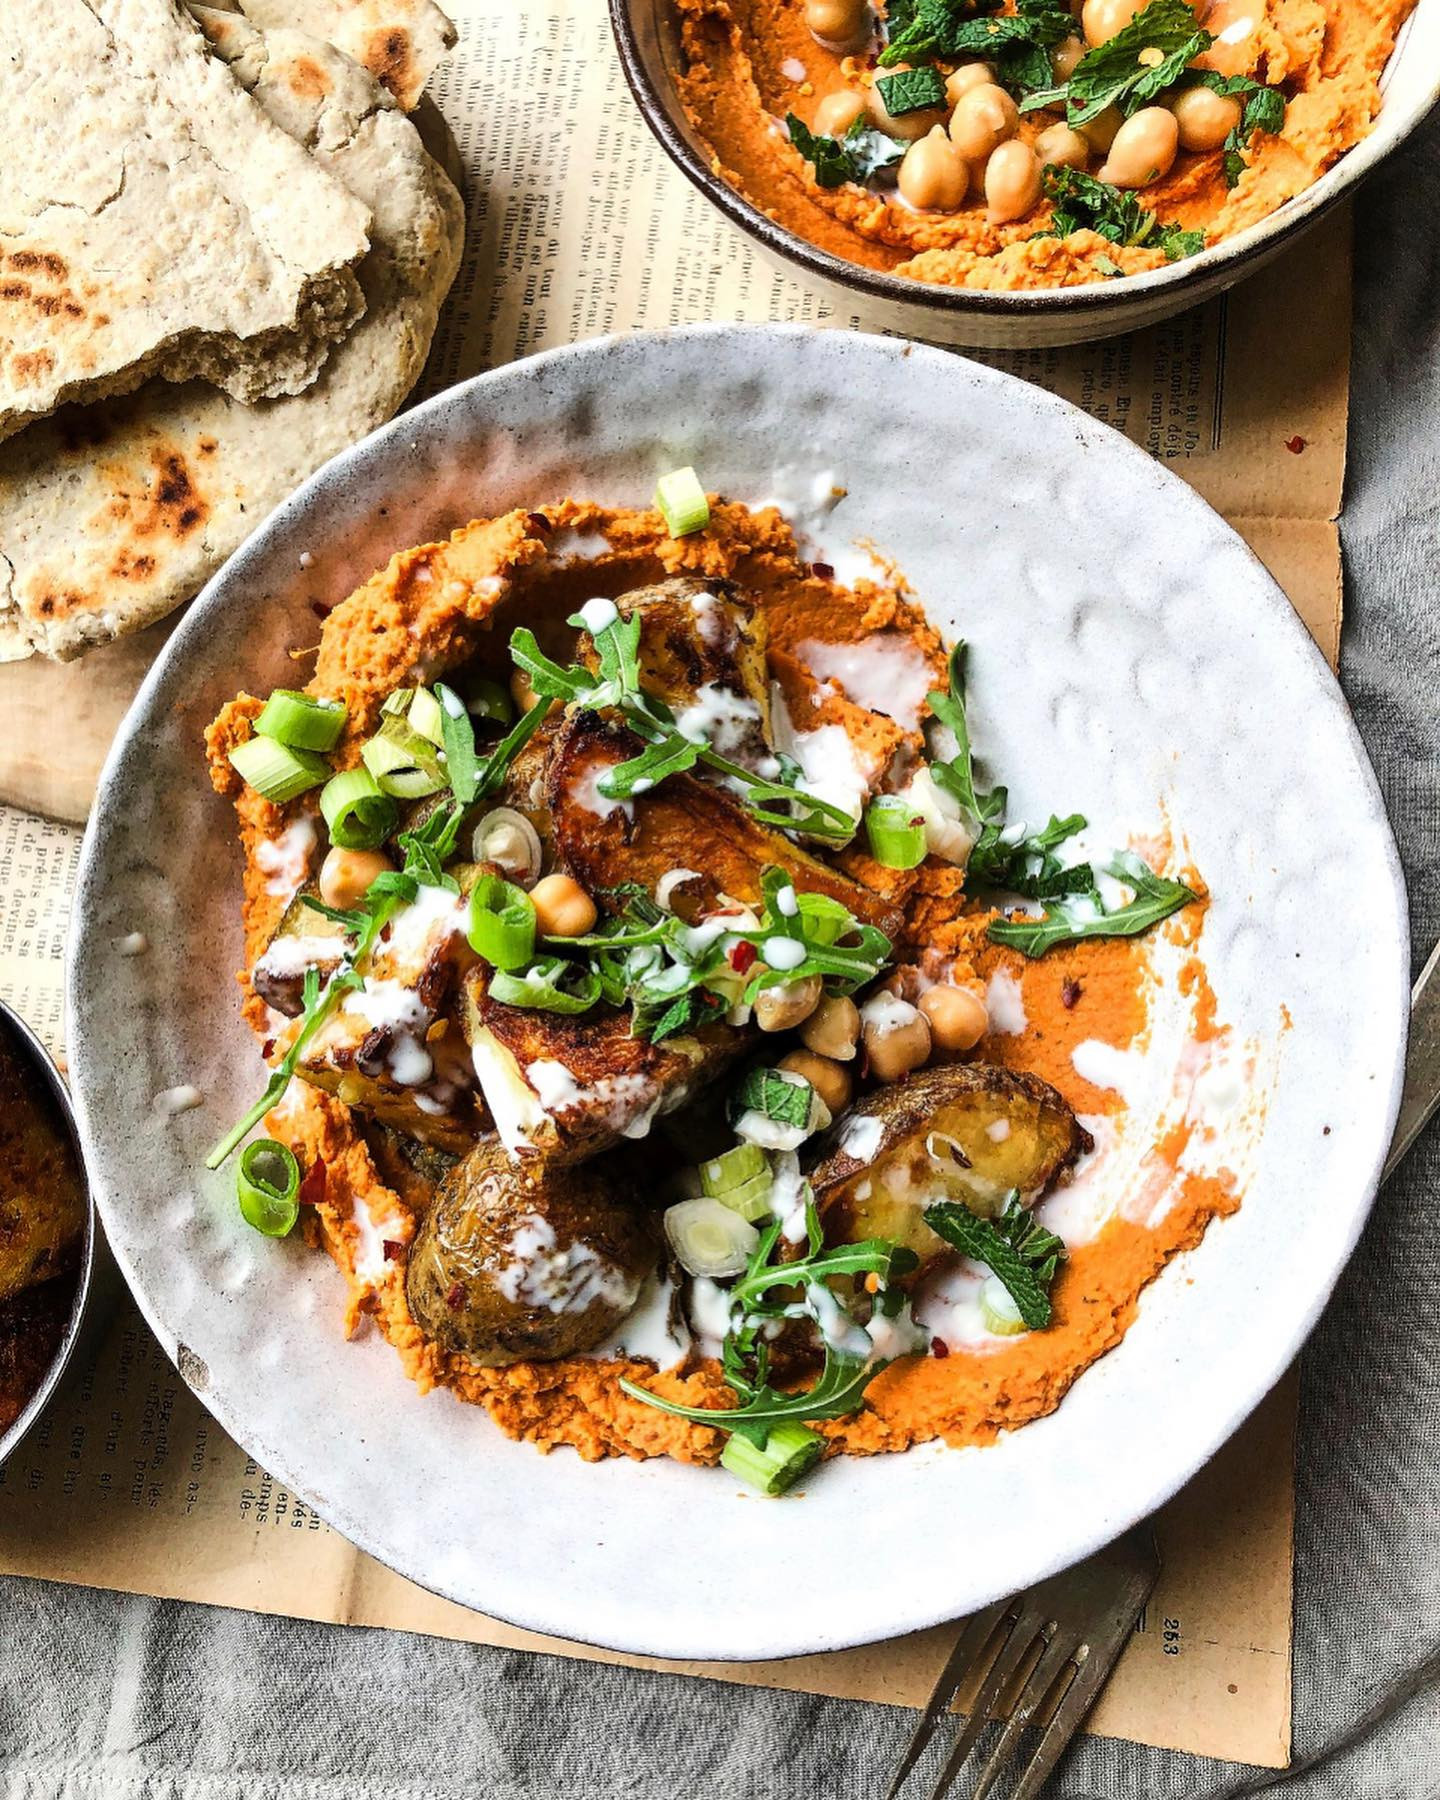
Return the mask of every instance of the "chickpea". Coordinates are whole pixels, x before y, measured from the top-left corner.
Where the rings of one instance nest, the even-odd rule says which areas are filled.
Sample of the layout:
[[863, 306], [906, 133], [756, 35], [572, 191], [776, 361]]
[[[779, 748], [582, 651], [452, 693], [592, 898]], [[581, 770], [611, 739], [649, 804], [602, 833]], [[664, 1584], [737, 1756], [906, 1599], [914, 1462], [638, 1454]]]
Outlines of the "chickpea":
[[1039, 134], [1034, 143], [1035, 154], [1043, 166], [1072, 167], [1083, 171], [1088, 168], [1091, 151], [1089, 142], [1082, 133], [1063, 123], [1057, 123]]
[[797, 1074], [807, 1080], [833, 1117], [842, 1112], [849, 1103], [853, 1093], [853, 1081], [850, 1073], [842, 1065], [823, 1056], [801, 1050], [788, 1053], [778, 1064], [779, 1069]]
[[853, 51], [864, 47], [869, 43], [872, 33], [872, 17], [868, 0], [806, 0], [804, 11], [805, 24], [811, 33], [824, 47], [839, 51]]
[[1120, 188], [1131, 189], [1143, 188], [1163, 177], [1174, 163], [1179, 143], [1179, 126], [1175, 114], [1167, 108], [1156, 106], [1141, 109], [1127, 119], [1116, 134], [1105, 163], [1099, 171], [1099, 178]]
[[898, 188], [905, 200], [921, 211], [954, 212], [963, 205], [970, 186], [970, 171], [948, 138], [943, 126], [937, 124], [927, 136], [907, 149], [898, 176]]
[[1102, 156], [1107, 154], [1124, 120], [1116, 107], [1111, 106], [1104, 109], [1101, 113], [1078, 128], [1090, 144], [1094, 152]]
[[1242, 104], [1237, 97], [1220, 95], [1207, 87], [1200, 86], [1184, 90], [1172, 100], [1170, 107], [1177, 121], [1180, 147], [1190, 152], [1209, 152], [1221, 148], [1227, 136], [1241, 122]]
[[1031, 147], [1018, 139], [1013, 139], [995, 148], [987, 162], [984, 173], [984, 189], [987, 206], [987, 221], [992, 224], [1004, 224], [1020, 219], [1033, 210], [1041, 196], [1041, 165]]
[[791, 1030], [803, 1023], [814, 1011], [820, 999], [822, 983], [819, 976], [809, 976], [798, 982], [778, 983], [759, 989], [754, 1002], [754, 1020], [759, 1030], [771, 1033]]
[[1143, 10], [1148, 0], [1086, 0], [1081, 13], [1082, 28], [1087, 45], [1093, 47], [1107, 42], [1132, 22], [1138, 13]]
[[994, 85], [994, 75], [989, 65], [983, 62], [970, 62], [958, 66], [947, 78], [945, 84], [947, 99], [952, 107], [957, 103], [962, 94], [979, 85]]
[[866, 114], [866, 96], [858, 89], [842, 88], [825, 97], [816, 108], [811, 130], [820, 135], [839, 138], [844, 136], [859, 118]]
[[860, 1013], [853, 1000], [846, 996], [824, 996], [800, 1030], [800, 1039], [807, 1049], [829, 1060], [848, 1061], [855, 1057], [860, 1028]]
[[377, 875], [393, 868], [390, 859], [379, 851], [345, 849], [335, 845], [328, 852], [321, 866], [318, 881], [320, 899], [328, 906], [342, 910], [355, 907]]
[[510, 691], [519, 712], [527, 713], [535, 707], [539, 700], [527, 674], [522, 669], [516, 668], [511, 675], [509, 683]]
[[1003, 142], [1015, 136], [1018, 129], [1019, 115], [1016, 103], [1005, 90], [994, 84], [982, 84], [972, 88], [962, 95], [951, 116], [949, 134], [954, 147], [966, 162], [981, 163]]
[[592, 929], [598, 919], [598, 909], [589, 894], [567, 874], [558, 871], [540, 879], [530, 891], [530, 897], [535, 909], [537, 935], [571, 938], [582, 936]]
[[892, 1082], [926, 1063], [931, 1052], [931, 1028], [925, 1015], [907, 1002], [892, 1000], [863, 1020], [863, 1036], [870, 1073], [883, 1082]]
[[1086, 43], [1080, 36], [1072, 34], [1051, 49], [1050, 56], [1053, 76], [1058, 85], [1067, 81], [1086, 52]]
[[[868, 91], [867, 107], [873, 126], [896, 141], [915, 142], [926, 137], [936, 125], [944, 126], [945, 121], [944, 108], [926, 108], [893, 116], [888, 114], [878, 80]], [[902, 72], [910, 68], [910, 64], [900, 63], [891, 70], [880, 71], [880, 76]]]
[[945, 1051], [963, 1051], [973, 1048], [989, 1029], [988, 1011], [984, 1002], [972, 989], [940, 984], [925, 992], [918, 1006], [929, 1023], [934, 1047]]

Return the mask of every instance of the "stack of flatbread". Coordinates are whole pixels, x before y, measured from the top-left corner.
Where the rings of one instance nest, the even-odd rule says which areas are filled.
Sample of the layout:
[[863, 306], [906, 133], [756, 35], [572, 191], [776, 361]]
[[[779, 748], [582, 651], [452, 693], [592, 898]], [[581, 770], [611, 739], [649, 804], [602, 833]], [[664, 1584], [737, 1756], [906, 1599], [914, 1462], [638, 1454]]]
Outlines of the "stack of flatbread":
[[0, 165], [0, 659], [69, 659], [151, 624], [193, 595], [237, 545], [310, 471], [397, 411], [424, 366], [441, 304], [457, 270], [464, 228], [460, 197], [406, 114], [456, 34], [430, 0], [225, 0], [217, 8], [178, 0], [0, 0], [0, 89], [7, 139]]

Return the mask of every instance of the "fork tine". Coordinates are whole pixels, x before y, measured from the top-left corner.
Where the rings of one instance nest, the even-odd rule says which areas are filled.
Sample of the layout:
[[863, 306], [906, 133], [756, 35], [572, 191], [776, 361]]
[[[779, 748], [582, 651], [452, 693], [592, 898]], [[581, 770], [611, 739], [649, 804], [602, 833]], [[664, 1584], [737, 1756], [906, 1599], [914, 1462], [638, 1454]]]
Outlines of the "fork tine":
[[940, 1719], [950, 1707], [961, 1681], [985, 1648], [1012, 1603], [1001, 1602], [971, 1617], [966, 1623], [943, 1667], [885, 1795], [885, 1800], [894, 1800], [934, 1733]]
[[1020, 1735], [1049, 1696], [1070, 1659], [1074, 1647], [1058, 1634], [1058, 1628], [1047, 1626], [1050, 1635], [1044, 1649], [1016, 1699], [999, 1738], [990, 1754], [969, 1800], [985, 1800], [1018, 1746]]
[[944, 1800], [964, 1764], [1038, 1636], [1035, 1614], [1027, 1608], [1014, 1622], [976, 1696], [968, 1717], [929, 1796], [929, 1800]]
[[1034, 1800], [1095, 1703], [1133, 1633], [1135, 1621], [1157, 1582], [1160, 1568], [1149, 1527], [1141, 1527], [1121, 1539], [1108, 1551], [1108, 1559], [1120, 1572], [1121, 1582], [1099, 1627], [1090, 1629], [1083, 1643], [1070, 1645], [1069, 1658], [1075, 1670], [1043, 1725], [1043, 1735], [1012, 1794], [1010, 1800]]

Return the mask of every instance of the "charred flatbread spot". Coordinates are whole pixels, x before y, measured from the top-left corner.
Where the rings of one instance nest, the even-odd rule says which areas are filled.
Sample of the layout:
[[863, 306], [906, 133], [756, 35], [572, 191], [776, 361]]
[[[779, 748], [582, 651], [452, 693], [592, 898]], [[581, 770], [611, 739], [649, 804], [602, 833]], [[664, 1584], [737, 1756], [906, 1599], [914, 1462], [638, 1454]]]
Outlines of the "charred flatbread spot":
[[331, 84], [323, 68], [311, 58], [301, 56], [290, 65], [288, 78], [291, 89], [300, 98], [316, 100], [323, 99], [330, 91]]
[[29, 297], [32, 290], [27, 283], [17, 280], [0, 281], [0, 299], [15, 300]]
[[21, 250], [8, 253], [8, 263], [13, 269], [48, 273], [58, 279], [68, 274], [68, 265], [58, 253]]
[[416, 81], [412, 43], [408, 32], [398, 26], [373, 33], [367, 41], [365, 52], [361, 59], [378, 81], [398, 98], [403, 98]]
[[23, 381], [35, 378], [49, 372], [54, 366], [54, 355], [47, 349], [42, 349], [17, 354], [11, 357], [11, 368], [17, 380]]

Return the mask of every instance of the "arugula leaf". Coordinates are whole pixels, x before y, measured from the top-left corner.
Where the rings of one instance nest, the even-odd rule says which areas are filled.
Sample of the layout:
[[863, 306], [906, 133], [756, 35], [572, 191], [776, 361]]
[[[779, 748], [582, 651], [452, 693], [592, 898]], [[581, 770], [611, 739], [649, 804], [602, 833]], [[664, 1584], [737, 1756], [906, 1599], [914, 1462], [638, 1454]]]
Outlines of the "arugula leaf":
[[1012, 1193], [1002, 1214], [994, 1221], [982, 1219], [961, 1203], [941, 1202], [926, 1208], [923, 1217], [933, 1231], [964, 1254], [986, 1265], [1004, 1285], [1029, 1329], [1044, 1329], [1053, 1317], [1048, 1291], [1065, 1252], [1063, 1242], [1039, 1224]]
[[1155, 214], [1144, 207], [1135, 193], [1121, 190], [1073, 167], [1048, 165], [1042, 175], [1045, 191], [1054, 209], [1049, 225], [1033, 235], [1067, 237], [1075, 232], [1088, 229], [1121, 247], [1140, 246], [1152, 240], [1172, 261], [1196, 253], [1203, 245], [1203, 232], [1185, 230], [1174, 224], [1161, 225]]
[[956, 755], [948, 761], [935, 761], [930, 764], [931, 777], [979, 824], [1003, 817], [1007, 792], [1002, 788], [980, 795], [975, 786], [972, 750], [965, 704], [965, 675], [968, 650], [965, 640], [957, 640], [948, 657], [948, 694], [933, 690], [926, 696], [930, 711], [954, 735], [958, 747]]
[[1083, 815], [1073, 814], [1063, 819], [1053, 815], [1046, 827], [1032, 834], [987, 825], [973, 848], [967, 866], [967, 876], [986, 885], [1038, 901], [1094, 891], [1092, 867], [1086, 862], [1065, 868], [1053, 852], [1087, 826]]
[[838, 139], [814, 133], [792, 112], [785, 116], [791, 142], [803, 159], [811, 164], [817, 185], [824, 189], [834, 189], [848, 182], [863, 184], [874, 174], [899, 163], [905, 148], [865, 123], [863, 115], [853, 123], [843, 138]]
[[[1188, 0], [1150, 0], [1150, 4], [1114, 37], [1088, 51], [1077, 64], [1066, 87], [1068, 122], [1077, 129], [1113, 105], [1128, 114], [1177, 82], [1191, 61], [1210, 47], [1214, 38], [1198, 26]], [[1142, 52], [1161, 52], [1160, 62], [1141, 61]]]
[[640, 693], [639, 654], [642, 620], [638, 611], [627, 617], [616, 610], [616, 617], [597, 633], [592, 632], [583, 614], [572, 615], [566, 622], [591, 636], [600, 664], [601, 682], [614, 686], [617, 702]]
[[462, 805], [469, 805], [476, 797], [480, 768], [475, 746], [474, 727], [464, 703], [456, 693], [444, 683], [436, 682], [434, 692], [440, 704], [442, 740], [446, 758], [446, 774], [455, 797]]
[[571, 702], [591, 694], [597, 685], [594, 676], [580, 664], [563, 667], [544, 655], [530, 629], [521, 627], [512, 632], [509, 646], [512, 660], [527, 675], [534, 690], [539, 696]]
[[762, 1449], [771, 1429], [782, 1420], [813, 1421], [843, 1417], [859, 1409], [870, 1381], [887, 1365], [883, 1362], [847, 1356], [827, 1349], [824, 1368], [813, 1388], [797, 1394], [782, 1393], [765, 1384], [742, 1407], [729, 1409], [692, 1408], [668, 1400], [622, 1377], [619, 1385], [626, 1394], [671, 1415], [744, 1435]]
[[893, 118], [911, 112], [944, 105], [947, 97], [944, 79], [934, 65], [923, 65], [878, 78], [875, 83], [887, 114]]
[[1133, 888], [1133, 899], [1110, 912], [1104, 909], [1097, 892], [1054, 901], [1042, 919], [992, 920], [988, 927], [989, 938], [1035, 959], [1056, 946], [1092, 938], [1128, 937], [1140, 934], [1199, 898], [1186, 884], [1156, 874], [1134, 852], [1118, 852], [1104, 871]]
[[670, 775], [689, 770], [699, 758], [703, 746], [700, 742], [684, 738], [677, 733], [648, 744], [642, 753], [608, 769], [598, 779], [597, 786], [605, 797], [622, 800], [646, 791]]

